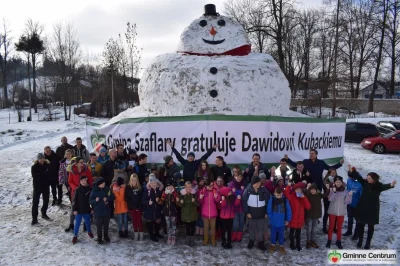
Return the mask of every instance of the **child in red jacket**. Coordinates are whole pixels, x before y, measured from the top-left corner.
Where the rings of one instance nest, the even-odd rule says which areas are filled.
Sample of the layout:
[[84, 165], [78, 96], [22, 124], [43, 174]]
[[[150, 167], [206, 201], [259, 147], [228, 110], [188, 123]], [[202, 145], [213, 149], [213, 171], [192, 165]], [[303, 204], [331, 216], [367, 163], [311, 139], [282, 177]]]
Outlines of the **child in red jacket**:
[[[240, 201], [240, 199], [236, 199], [235, 195], [232, 194], [232, 189], [228, 187], [224, 187], [220, 189], [221, 202], [220, 200], [221, 207], [220, 214], [221, 221], [222, 237], [222, 246], [226, 249], [232, 249], [232, 238], [231, 238], [233, 223], [233, 219], [235, 215], [235, 210], [234, 208], [236, 201]], [[226, 239], [226, 235], [227, 233], [227, 241]]]
[[[293, 250], [297, 249], [298, 251], [302, 250], [300, 243], [301, 229], [305, 222], [305, 210], [309, 210], [311, 207], [310, 203], [303, 193], [304, 187], [305, 189], [305, 184], [301, 182], [295, 184], [292, 188], [292, 182], [289, 182], [288, 185], [284, 191], [285, 196], [289, 201], [291, 207], [292, 213], [292, 218], [289, 224], [290, 232], [290, 248]], [[296, 240], [296, 246], [294, 243], [294, 237]]]

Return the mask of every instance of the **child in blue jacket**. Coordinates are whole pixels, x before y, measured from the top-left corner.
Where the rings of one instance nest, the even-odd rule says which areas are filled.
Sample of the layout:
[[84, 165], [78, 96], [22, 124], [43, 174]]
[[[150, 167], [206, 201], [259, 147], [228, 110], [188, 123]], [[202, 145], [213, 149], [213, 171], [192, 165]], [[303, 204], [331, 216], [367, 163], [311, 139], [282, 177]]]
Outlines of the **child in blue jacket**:
[[[351, 236], [353, 233], [352, 229], [353, 229], [355, 210], [361, 196], [363, 189], [362, 185], [358, 180], [354, 178], [350, 175], [348, 175], [347, 184], [346, 188], [349, 192], [353, 191], [351, 204], [347, 205], [347, 212], [348, 222], [347, 231], [342, 235], [345, 236]], [[357, 226], [356, 226], [352, 240], [357, 240], [358, 238], [357, 230]], [[355, 169], [353, 166], [353, 171], [355, 171]]]
[[280, 248], [279, 246], [279, 252], [282, 254], [286, 254], [284, 247], [284, 232], [285, 226], [287, 226], [291, 219], [292, 215], [291, 208], [288, 200], [284, 197], [282, 189], [280, 187], [276, 187], [273, 196], [269, 199], [267, 207], [267, 212], [269, 219], [271, 227], [271, 244], [269, 248], [269, 252], [272, 253], [275, 251], [275, 247], [277, 235], [278, 234]]

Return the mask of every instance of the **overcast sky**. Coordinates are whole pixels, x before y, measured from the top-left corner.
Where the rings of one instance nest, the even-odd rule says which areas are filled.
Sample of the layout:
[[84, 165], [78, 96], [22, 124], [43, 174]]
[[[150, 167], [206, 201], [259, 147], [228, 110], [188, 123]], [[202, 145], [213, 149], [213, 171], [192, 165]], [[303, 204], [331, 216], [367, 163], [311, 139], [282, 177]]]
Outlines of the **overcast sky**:
[[[142, 63], [140, 67], [144, 68], [156, 55], [175, 52], [179, 37], [184, 28], [189, 25], [191, 21], [202, 16], [205, 4], [212, 3], [217, 6], [217, 12], [223, 13], [223, 4], [226, 0], [103, 0], [70, 0], [66, 1], [44, 0], [3, 0], [0, 9], [0, 26], [3, 27], [2, 22], [4, 17], [9, 24], [15, 43], [23, 31], [26, 20], [30, 18], [44, 25], [46, 34], [50, 33], [55, 22], [71, 22], [77, 31], [82, 50], [87, 54], [101, 54], [105, 44], [109, 39], [125, 32], [127, 22], [136, 23], [138, 28], [138, 45], [143, 48]], [[322, 4], [322, 0], [301, 0], [300, 6], [310, 6], [315, 7]]]

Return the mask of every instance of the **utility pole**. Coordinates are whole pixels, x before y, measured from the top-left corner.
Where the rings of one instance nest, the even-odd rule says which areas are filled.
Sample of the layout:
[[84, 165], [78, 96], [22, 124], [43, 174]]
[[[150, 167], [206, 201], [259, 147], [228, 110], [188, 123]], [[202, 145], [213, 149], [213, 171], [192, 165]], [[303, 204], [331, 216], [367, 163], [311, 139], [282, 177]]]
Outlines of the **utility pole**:
[[338, 52], [339, 32], [339, 24], [338, 19], [339, 21], [340, 0], [337, 0], [337, 4], [336, 21], [335, 43], [334, 60], [334, 64], [333, 83], [333, 94], [332, 113], [332, 117], [335, 117], [336, 109], [336, 93], [337, 73], [337, 62]]
[[114, 92], [113, 77], [113, 64], [111, 64], [111, 81], [112, 97], [112, 115], [114, 118], [115, 114], [114, 101]]

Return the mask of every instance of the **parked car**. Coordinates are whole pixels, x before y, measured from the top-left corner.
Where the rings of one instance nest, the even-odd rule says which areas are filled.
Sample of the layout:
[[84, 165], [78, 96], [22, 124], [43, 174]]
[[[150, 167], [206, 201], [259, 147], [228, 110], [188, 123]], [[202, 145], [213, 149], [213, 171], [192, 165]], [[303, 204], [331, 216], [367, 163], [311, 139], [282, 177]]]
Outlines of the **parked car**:
[[386, 152], [400, 152], [400, 130], [381, 136], [377, 137], [373, 137], [367, 138], [362, 141], [361, 145], [363, 148], [371, 150], [375, 152], [375, 153], [382, 154]]
[[350, 122], [346, 123], [345, 138], [345, 142], [355, 142], [359, 143], [364, 139], [368, 137], [380, 136], [381, 134], [376, 125], [368, 123]]
[[377, 125], [383, 128], [388, 129], [392, 131], [400, 130], [400, 122], [394, 121], [379, 121]]

